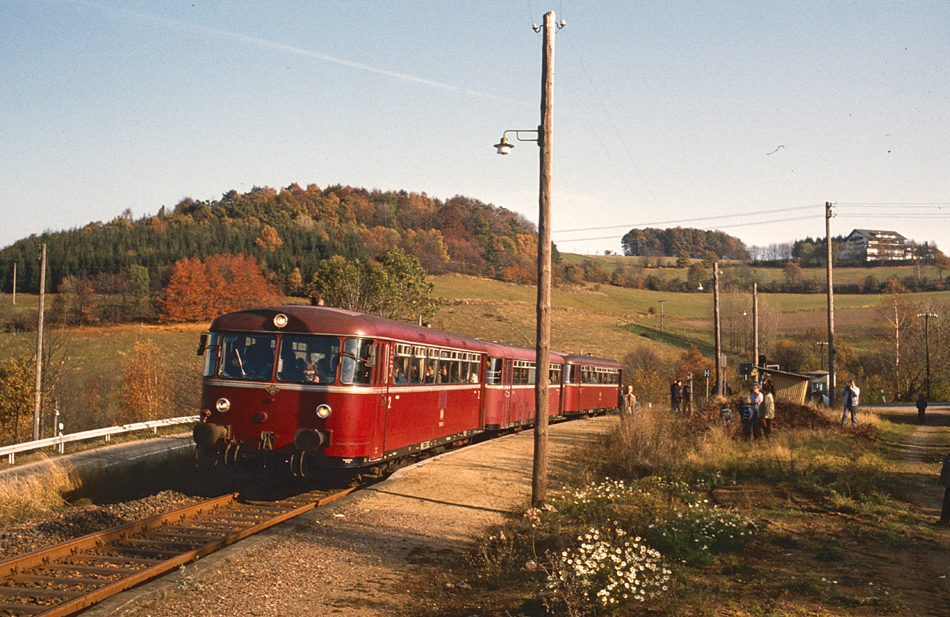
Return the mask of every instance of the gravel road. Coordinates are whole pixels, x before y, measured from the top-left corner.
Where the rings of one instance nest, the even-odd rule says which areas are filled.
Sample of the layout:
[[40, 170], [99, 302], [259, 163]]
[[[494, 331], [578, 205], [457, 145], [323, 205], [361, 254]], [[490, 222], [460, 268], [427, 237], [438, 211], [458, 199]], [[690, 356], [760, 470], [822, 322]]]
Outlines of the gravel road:
[[[530, 498], [534, 432], [527, 431], [449, 453], [398, 472], [386, 481], [201, 560], [155, 582], [113, 598], [87, 611], [84, 616], [122, 615], [127, 617], [240, 616], [346, 615], [356, 617], [385, 617], [404, 614], [406, 608], [419, 600], [408, 597], [406, 579], [430, 576], [433, 587], [463, 581], [445, 580], [438, 565], [455, 558], [473, 546], [474, 539], [505, 520], [505, 515], [525, 510]], [[573, 449], [585, 447], [616, 425], [616, 415], [556, 424], [549, 428], [549, 469], [571, 464]]]

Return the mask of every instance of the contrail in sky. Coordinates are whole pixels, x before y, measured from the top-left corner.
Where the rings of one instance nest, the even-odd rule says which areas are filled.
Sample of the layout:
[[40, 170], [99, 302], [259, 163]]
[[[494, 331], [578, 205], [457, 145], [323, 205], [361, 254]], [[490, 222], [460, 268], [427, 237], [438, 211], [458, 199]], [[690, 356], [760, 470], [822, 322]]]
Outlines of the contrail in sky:
[[66, 0], [73, 3], [156, 23], [166, 27], [187, 31], [202, 33], [219, 38], [227, 39], [260, 47], [286, 52], [298, 56], [329, 62], [418, 84], [518, 105], [529, 105], [522, 101], [518, 101], [449, 84], [439, 82], [411, 75], [383, 69], [309, 50], [234, 32], [230, 32], [141, 13], [119, 7], [109, 6], [83, 0]]

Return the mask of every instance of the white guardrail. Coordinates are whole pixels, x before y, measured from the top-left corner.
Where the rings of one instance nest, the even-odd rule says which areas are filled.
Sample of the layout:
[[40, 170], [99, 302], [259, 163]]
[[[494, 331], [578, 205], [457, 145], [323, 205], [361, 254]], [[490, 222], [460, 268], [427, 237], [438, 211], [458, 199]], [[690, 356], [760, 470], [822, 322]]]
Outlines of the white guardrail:
[[104, 437], [106, 442], [110, 441], [111, 435], [151, 429], [154, 434], [159, 428], [181, 424], [196, 423], [199, 419], [199, 415], [190, 416], [143, 422], [98, 429], [65, 435], [61, 434], [57, 436], [36, 441], [27, 442], [4, 447], [0, 447], [0, 456], [7, 456], [9, 465], [14, 463], [16, 453], [26, 452], [52, 446], [56, 446], [59, 453], [64, 453], [64, 443], [86, 440], [100, 437]]

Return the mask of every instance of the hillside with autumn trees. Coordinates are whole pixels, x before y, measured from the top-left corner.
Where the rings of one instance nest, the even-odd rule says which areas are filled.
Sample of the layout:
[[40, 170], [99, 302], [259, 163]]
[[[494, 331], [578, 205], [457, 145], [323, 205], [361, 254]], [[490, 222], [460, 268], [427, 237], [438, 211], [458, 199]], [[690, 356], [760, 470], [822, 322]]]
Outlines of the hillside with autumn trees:
[[219, 255], [240, 255], [254, 262], [273, 291], [299, 296], [307, 293], [322, 262], [336, 255], [349, 260], [372, 260], [395, 246], [416, 257], [427, 273], [459, 272], [515, 282], [534, 281], [537, 237], [534, 224], [512, 211], [459, 195], [443, 202], [420, 193], [372, 191], [340, 186], [321, 188], [313, 184], [303, 188], [295, 184], [283, 189], [255, 188], [245, 194], [230, 190], [218, 200], [200, 201], [185, 198], [172, 209], [163, 208], [155, 215], [135, 219], [129, 210], [107, 223], [95, 222], [82, 228], [28, 237], [0, 251], [0, 287], [10, 290], [14, 262], [17, 266], [17, 291], [36, 294], [39, 284], [38, 245], [47, 244], [49, 290], [65, 293], [65, 311], [79, 317], [89, 314], [88, 301], [93, 295], [108, 296], [112, 306], [96, 306], [101, 319], [114, 320], [131, 306], [139, 319], [148, 315], [146, 298], [158, 298], [152, 312], [161, 309], [175, 265], [183, 260], [202, 260]]

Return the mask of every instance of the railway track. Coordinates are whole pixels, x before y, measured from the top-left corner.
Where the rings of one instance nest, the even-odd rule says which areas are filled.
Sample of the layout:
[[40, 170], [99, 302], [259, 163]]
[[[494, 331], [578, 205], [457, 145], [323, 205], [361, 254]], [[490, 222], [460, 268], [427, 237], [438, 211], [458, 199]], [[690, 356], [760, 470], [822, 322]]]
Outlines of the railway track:
[[207, 555], [352, 492], [358, 486], [336, 491], [312, 491], [271, 500], [247, 500], [233, 494], [205, 501], [167, 513], [85, 536], [54, 546], [0, 562], [0, 616], [39, 616], [48, 617], [72, 615], [122, 591], [157, 577], [195, 559]]

